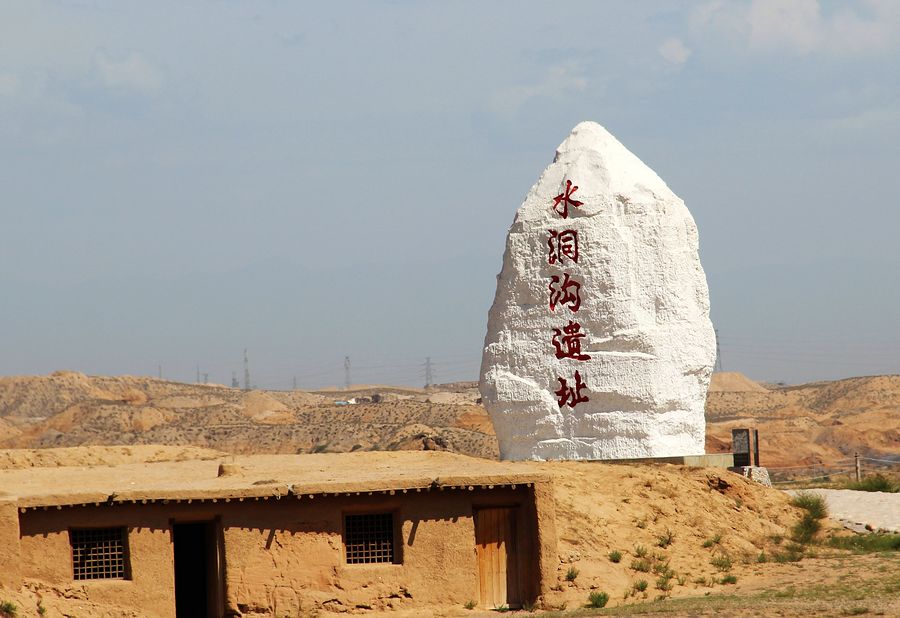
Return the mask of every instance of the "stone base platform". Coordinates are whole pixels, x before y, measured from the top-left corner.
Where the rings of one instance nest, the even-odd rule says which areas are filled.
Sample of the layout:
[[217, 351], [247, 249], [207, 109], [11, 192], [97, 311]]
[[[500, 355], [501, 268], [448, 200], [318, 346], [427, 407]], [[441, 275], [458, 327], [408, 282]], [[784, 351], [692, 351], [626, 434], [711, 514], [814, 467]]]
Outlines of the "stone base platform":
[[734, 457], [732, 453], [718, 453], [716, 454], [692, 455], [680, 456], [616, 459], [594, 460], [602, 463], [625, 464], [639, 464], [644, 463], [671, 464], [695, 467], [700, 467], [721, 468], [725, 469], [734, 467]]

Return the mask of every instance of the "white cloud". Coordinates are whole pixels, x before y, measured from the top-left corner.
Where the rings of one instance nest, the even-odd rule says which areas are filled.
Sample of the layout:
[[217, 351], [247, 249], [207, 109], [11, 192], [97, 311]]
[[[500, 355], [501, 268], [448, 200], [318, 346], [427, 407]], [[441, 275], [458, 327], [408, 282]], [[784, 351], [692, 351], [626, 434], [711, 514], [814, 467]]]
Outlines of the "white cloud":
[[582, 75], [582, 69], [575, 63], [568, 64], [552, 67], [546, 74], [542, 80], [534, 84], [514, 86], [494, 93], [491, 99], [491, 107], [498, 113], [509, 114], [515, 112], [530, 100], [539, 97], [545, 97], [557, 99], [564, 98], [574, 92], [585, 91], [589, 81]]
[[161, 70], [137, 53], [132, 53], [120, 60], [111, 58], [104, 52], [99, 52], [95, 58], [95, 69], [100, 80], [103, 85], [113, 90], [128, 90], [143, 93], [151, 93], [159, 90], [163, 82], [163, 74]]
[[658, 48], [659, 54], [667, 61], [675, 65], [682, 65], [687, 61], [691, 54], [691, 50], [687, 48], [683, 42], [677, 38], [668, 38]]
[[750, 25], [749, 45], [751, 49], [789, 49], [803, 54], [813, 51], [821, 44], [824, 33], [824, 26], [818, 0], [754, 0], [749, 8], [746, 18]]
[[834, 55], [846, 55], [876, 53], [900, 46], [900, 3], [895, 0], [868, 0], [843, 7], [828, 14], [823, 12], [820, 0], [753, 0], [741, 2], [726, 2], [715, 0], [694, 9], [691, 18], [692, 27], [701, 33], [713, 31], [741, 43], [754, 52], [785, 52], [803, 55], [815, 53], [826, 53]]

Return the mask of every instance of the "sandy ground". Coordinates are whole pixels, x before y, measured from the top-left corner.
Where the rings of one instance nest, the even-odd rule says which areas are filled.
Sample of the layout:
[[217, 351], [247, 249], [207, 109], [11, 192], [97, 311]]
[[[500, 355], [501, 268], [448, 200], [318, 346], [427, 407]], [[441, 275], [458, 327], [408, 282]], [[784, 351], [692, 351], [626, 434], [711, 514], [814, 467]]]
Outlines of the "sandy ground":
[[[847, 527], [856, 531], [873, 530], [884, 530], [900, 534], [900, 493], [868, 492], [862, 491], [831, 489], [810, 489], [805, 491], [823, 496], [828, 506], [830, 517], [835, 520], [839, 521]], [[799, 492], [795, 490], [786, 492], [793, 495]]]

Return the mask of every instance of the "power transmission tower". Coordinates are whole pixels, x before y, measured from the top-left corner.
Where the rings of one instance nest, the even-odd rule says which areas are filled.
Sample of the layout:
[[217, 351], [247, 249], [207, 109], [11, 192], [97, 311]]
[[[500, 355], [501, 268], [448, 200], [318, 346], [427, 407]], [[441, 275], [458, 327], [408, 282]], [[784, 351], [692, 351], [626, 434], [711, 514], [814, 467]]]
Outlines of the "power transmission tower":
[[716, 341], [716, 357], [715, 370], [719, 372], [723, 371], [722, 364], [722, 358], [721, 354], [719, 338], [718, 329], [714, 329]]
[[434, 383], [434, 379], [433, 366], [431, 359], [431, 357], [427, 357], [425, 363], [425, 388], [431, 387]]
[[196, 371], [196, 383], [200, 383], [200, 368], [199, 364], [197, 364]]
[[162, 366], [160, 365], [158, 365], [158, 377], [161, 381], [162, 379]]
[[209, 373], [206, 373], [206, 372], [202, 374], [202, 383], [204, 384], [208, 384]]
[[293, 376], [293, 390], [297, 390], [297, 377], [295, 376]]
[[249, 363], [247, 350], [245, 347], [244, 352], [244, 357], [243, 361], [244, 365], [244, 390], [250, 390], [250, 378]]
[[344, 362], [345, 378], [345, 389], [349, 391], [351, 384], [351, 361], [349, 356], [345, 356]]
[[237, 374], [234, 370], [232, 373], [232, 382], [231, 384], [232, 388], [239, 388], [239, 382], [237, 376]]

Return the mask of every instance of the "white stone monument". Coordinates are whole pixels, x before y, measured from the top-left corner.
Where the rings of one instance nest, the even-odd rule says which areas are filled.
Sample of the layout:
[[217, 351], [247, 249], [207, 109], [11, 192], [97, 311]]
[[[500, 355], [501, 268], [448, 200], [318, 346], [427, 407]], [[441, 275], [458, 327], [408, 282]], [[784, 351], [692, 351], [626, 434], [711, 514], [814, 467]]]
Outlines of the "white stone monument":
[[609, 459], [703, 455], [705, 434], [704, 406], [716, 349], [706, 279], [699, 260], [697, 227], [685, 205], [658, 176], [599, 124], [583, 121], [560, 145], [554, 159], [528, 194], [509, 231], [503, 263], [490, 313], [481, 369], [480, 390], [498, 437], [502, 459]]

